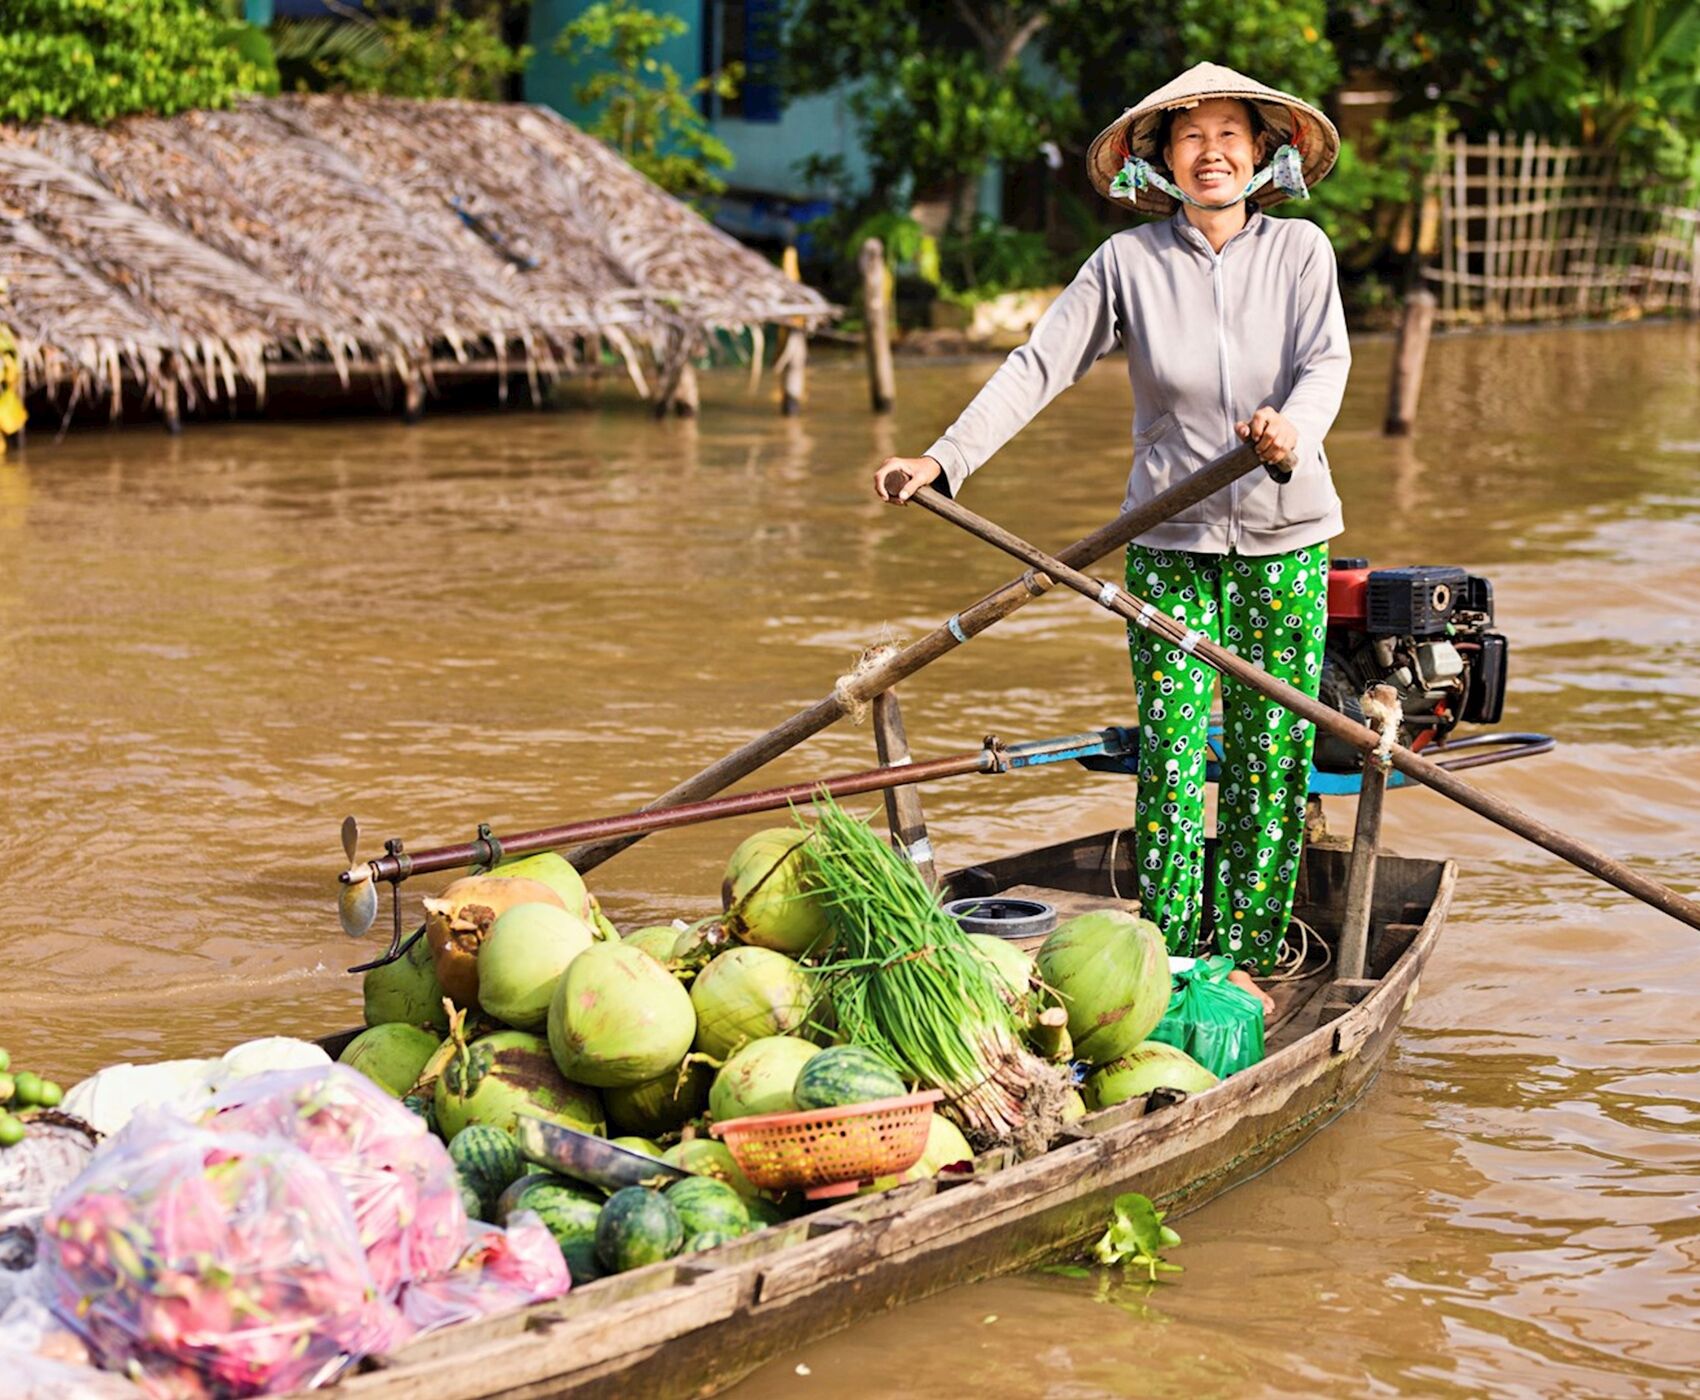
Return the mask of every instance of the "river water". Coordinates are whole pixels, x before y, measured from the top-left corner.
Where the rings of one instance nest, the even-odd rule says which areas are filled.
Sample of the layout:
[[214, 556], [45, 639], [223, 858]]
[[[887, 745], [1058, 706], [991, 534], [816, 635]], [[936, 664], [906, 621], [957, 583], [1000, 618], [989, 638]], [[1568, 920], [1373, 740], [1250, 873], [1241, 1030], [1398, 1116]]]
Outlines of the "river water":
[[[625, 392], [572, 389], [573, 412], [439, 417], [413, 429], [382, 421], [195, 425], [176, 440], [149, 428], [35, 439], [0, 467], [0, 860], [8, 876], [3, 1039], [17, 1059], [70, 1081], [106, 1062], [212, 1051], [257, 1034], [320, 1034], [358, 1019], [358, 983], [340, 970], [372, 951], [340, 935], [331, 898], [342, 815], [359, 815], [366, 855], [393, 834], [415, 849], [469, 837], [480, 819], [510, 831], [627, 809], [823, 694], [868, 643], [917, 635], [1018, 569], [930, 516], [874, 503], [863, 478], [883, 453], [920, 450], [992, 370], [985, 362], [906, 364], [896, 418], [874, 421], [851, 363], [817, 366], [808, 416], [785, 422], [735, 374], [708, 376], [701, 421], [656, 423]], [[1455, 913], [1398, 1046], [1362, 1104], [1274, 1170], [1181, 1221], [1183, 1272], [1155, 1290], [1112, 1276], [1031, 1275], [961, 1289], [804, 1348], [746, 1381], [740, 1396], [1175, 1395], [1656, 1396], [1700, 1386], [1700, 938], [1429, 793], [1391, 795], [1387, 845], [1461, 862]], [[1689, 892], [1700, 886], [1700, 326], [1443, 337], [1432, 347], [1418, 440], [1378, 437], [1389, 344], [1365, 341], [1330, 449], [1351, 525], [1335, 549], [1385, 563], [1455, 562], [1491, 576], [1513, 660], [1505, 727], [1556, 733], [1556, 753], [1472, 775], [1493, 791]], [[912, 745], [924, 756], [1132, 719], [1120, 629], [1080, 599], [1046, 598], [902, 687]], [[1114, 513], [1125, 469], [1129, 390], [1118, 366], [1104, 364], [1044, 415], [971, 486], [969, 504], [1044, 544], [1072, 541]], [[1104, 827], [1131, 811], [1125, 779], [1055, 771], [939, 784], [924, 793], [935, 843], [950, 865]], [[591, 883], [622, 928], [711, 910], [726, 853], [763, 818], [655, 836], [596, 872]], [[769, 770], [776, 783], [868, 765], [871, 734], [843, 723]]]

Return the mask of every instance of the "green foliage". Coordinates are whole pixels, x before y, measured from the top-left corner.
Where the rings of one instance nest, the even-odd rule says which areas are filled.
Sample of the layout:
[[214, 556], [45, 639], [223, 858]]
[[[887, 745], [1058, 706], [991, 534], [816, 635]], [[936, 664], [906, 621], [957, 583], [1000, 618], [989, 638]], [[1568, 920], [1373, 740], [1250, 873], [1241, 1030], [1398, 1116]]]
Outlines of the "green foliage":
[[894, 271], [912, 271], [923, 280], [936, 287], [941, 281], [939, 241], [927, 233], [915, 218], [889, 210], [879, 210], [861, 221], [843, 242], [842, 256], [847, 263], [855, 263], [866, 240], [871, 237], [881, 239], [886, 264]]
[[371, 19], [279, 21], [274, 27], [273, 41], [283, 85], [293, 90], [368, 93], [399, 97], [495, 100], [502, 98], [511, 79], [524, 70], [533, 52], [528, 46], [512, 47], [502, 38], [502, 10], [467, 15], [443, 2], [423, 18], [414, 9], [391, 9], [385, 0], [366, 0]]
[[1070, 280], [1083, 257], [1058, 255], [1043, 234], [1017, 229], [983, 215], [977, 216], [966, 232], [951, 233], [940, 242], [941, 266], [945, 283], [954, 290], [951, 299], [959, 301], [982, 299], [1007, 292], [1053, 285]]
[[1115, 1198], [1113, 1223], [1093, 1248], [1094, 1257], [1104, 1265], [1129, 1264], [1146, 1270], [1151, 1281], [1156, 1283], [1159, 1272], [1180, 1272], [1182, 1267], [1162, 1260], [1161, 1250], [1179, 1244], [1181, 1240], [1177, 1232], [1162, 1223], [1165, 1217], [1146, 1196], [1138, 1193], [1126, 1193]]
[[584, 128], [616, 149], [640, 171], [669, 192], [680, 195], [715, 194], [726, 188], [716, 171], [730, 169], [734, 161], [730, 149], [712, 134], [696, 100], [707, 92], [726, 98], [735, 96], [742, 74], [737, 64], [687, 85], [675, 68], [655, 56], [655, 49], [689, 29], [683, 19], [646, 10], [627, 0], [598, 0], [561, 31], [554, 50], [595, 70], [575, 90], [575, 99], [597, 113]]
[[169, 114], [189, 108], [227, 106], [240, 93], [275, 89], [276, 73], [265, 63], [265, 51], [248, 29], [192, 0], [7, 0], [0, 35], [0, 120], [27, 122], [50, 117], [102, 123], [133, 113]]

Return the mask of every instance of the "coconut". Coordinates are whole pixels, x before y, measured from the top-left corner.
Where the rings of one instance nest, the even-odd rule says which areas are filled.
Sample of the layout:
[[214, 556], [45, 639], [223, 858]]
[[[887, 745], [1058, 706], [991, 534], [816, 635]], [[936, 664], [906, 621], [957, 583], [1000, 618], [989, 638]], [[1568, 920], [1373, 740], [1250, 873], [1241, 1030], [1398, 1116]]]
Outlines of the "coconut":
[[796, 1111], [793, 1088], [802, 1066], [820, 1052], [820, 1047], [797, 1037], [778, 1035], [755, 1040], [734, 1053], [717, 1074], [710, 1092], [710, 1112], [717, 1123], [748, 1116]]
[[475, 1040], [451, 1057], [437, 1080], [434, 1103], [440, 1133], [449, 1140], [470, 1123], [483, 1122], [512, 1133], [520, 1110], [581, 1131], [603, 1134], [606, 1127], [602, 1106], [595, 1091], [562, 1078], [552, 1059], [546, 1040], [522, 1031], [502, 1031]]
[[448, 1031], [447, 1012], [443, 1005], [444, 992], [434, 970], [431, 946], [425, 937], [416, 939], [400, 958], [366, 972], [362, 984], [364, 1020], [367, 1026], [400, 1023], [429, 1027], [441, 1034]]
[[551, 850], [503, 862], [492, 871], [480, 872], [498, 878], [526, 878], [546, 884], [555, 891], [567, 911], [587, 921], [591, 922], [594, 900], [578, 871], [563, 857]]
[[744, 1044], [768, 1036], [783, 1035], [803, 1028], [815, 995], [807, 975], [798, 964], [781, 953], [758, 947], [731, 948], [715, 957], [695, 979], [690, 994], [697, 1018], [696, 1049], [720, 1061]]
[[388, 1023], [372, 1027], [352, 1039], [338, 1057], [340, 1062], [357, 1070], [398, 1100], [407, 1094], [441, 1043], [439, 1036], [415, 1026], [401, 1023]]
[[599, 938], [605, 941], [616, 942], [621, 941], [621, 933], [605, 913], [595, 895], [587, 892], [587, 900], [589, 908], [589, 920]]
[[1086, 1100], [1093, 1109], [1105, 1108], [1146, 1095], [1159, 1088], [1176, 1089], [1190, 1094], [1201, 1092], [1219, 1083], [1218, 1077], [1180, 1049], [1164, 1042], [1148, 1041], [1121, 1058], [1097, 1070], [1086, 1081]]
[[1033, 992], [1032, 984], [1035, 968], [1033, 956], [1009, 940], [990, 934], [968, 934], [968, 940], [989, 965], [1001, 992], [1014, 1011], [1016, 1022], [1023, 1029], [1031, 1029], [1039, 1010], [1038, 999]]
[[1102, 1065], [1127, 1053], [1147, 1037], [1166, 1012], [1171, 991], [1166, 948], [1155, 924], [1114, 909], [1083, 914], [1060, 925], [1046, 940], [1037, 956], [1040, 978], [1057, 993], [1068, 1014], [1068, 1028], [1077, 1058]]
[[705, 919], [691, 925], [678, 932], [668, 955], [663, 961], [671, 973], [683, 980], [689, 980], [699, 973], [718, 955], [733, 945], [732, 937], [720, 920]]
[[758, 831], [740, 844], [729, 859], [721, 889], [726, 928], [737, 941], [797, 956], [827, 948], [832, 936], [825, 900], [811, 885], [802, 846], [810, 835], [793, 826]]
[[665, 966], [669, 963], [673, 946], [677, 941], [681, 930], [677, 925], [668, 924], [641, 928], [624, 935], [621, 941], [626, 946], [639, 948]]
[[654, 1137], [673, 1132], [706, 1109], [713, 1072], [706, 1064], [693, 1060], [681, 1067], [671, 1068], [655, 1078], [634, 1086], [604, 1089], [602, 1095], [610, 1123], [622, 1132], [647, 1137]]
[[473, 876], [454, 881], [437, 896], [424, 899], [426, 930], [436, 975], [444, 991], [459, 1007], [470, 1008], [478, 1006], [477, 955], [490, 928], [498, 916], [519, 904], [537, 902], [567, 909], [560, 895], [548, 885], [533, 879]]
[[569, 912], [547, 904], [531, 903], [513, 906], [493, 921], [477, 959], [479, 999], [486, 1012], [518, 1030], [539, 1031], [545, 1026], [556, 983], [570, 962], [596, 940], [596, 933], [588, 923]]
[[659, 1145], [649, 1138], [641, 1136], [632, 1135], [612, 1138], [610, 1144], [660, 1160], [663, 1154]]
[[737, 1193], [746, 1200], [759, 1199], [759, 1192], [737, 1164], [729, 1149], [722, 1143], [706, 1138], [697, 1138], [681, 1142], [663, 1153], [662, 1161], [683, 1171], [717, 1178], [732, 1186]]
[[961, 1162], [971, 1162], [975, 1154], [972, 1148], [956, 1125], [938, 1113], [932, 1113], [926, 1144], [921, 1157], [902, 1173], [877, 1177], [857, 1193], [868, 1194], [937, 1175], [944, 1167]]
[[547, 1018], [548, 1042], [560, 1071], [575, 1082], [601, 1087], [624, 1087], [642, 1084], [677, 1066], [690, 1048], [695, 1035], [695, 1013], [686, 990], [660, 964], [639, 949], [622, 944], [597, 942], [574, 959], [559, 979]]

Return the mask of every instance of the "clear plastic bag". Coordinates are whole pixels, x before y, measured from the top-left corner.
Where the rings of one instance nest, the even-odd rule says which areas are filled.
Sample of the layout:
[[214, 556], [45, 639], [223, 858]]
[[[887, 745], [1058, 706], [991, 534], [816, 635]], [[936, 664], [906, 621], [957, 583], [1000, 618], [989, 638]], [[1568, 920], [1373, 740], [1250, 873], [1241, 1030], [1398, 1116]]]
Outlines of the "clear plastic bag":
[[1251, 993], [1226, 981], [1234, 966], [1234, 960], [1226, 955], [1197, 958], [1191, 967], [1184, 967], [1174, 972], [1174, 987], [1167, 1011], [1149, 1038], [1179, 1047], [1200, 1064], [1222, 1078], [1261, 1061], [1264, 1056], [1264, 1014], [1261, 1001]]
[[476, 1224], [469, 1228], [469, 1242], [452, 1270], [442, 1276], [403, 1286], [397, 1301], [408, 1324], [421, 1333], [509, 1311], [559, 1296], [570, 1289], [570, 1272], [557, 1242], [535, 1213], [521, 1210], [510, 1219], [506, 1229]]
[[93, 1369], [85, 1344], [55, 1319], [45, 1306], [31, 1300], [21, 1300], [0, 1311], [0, 1396], [0, 1400], [111, 1400], [142, 1400], [135, 1386], [121, 1376]]
[[344, 1191], [320, 1165], [289, 1143], [232, 1132], [213, 1132], [164, 1114], [144, 1113], [101, 1149], [50, 1209], [43, 1230], [52, 1253], [57, 1314], [80, 1331], [99, 1365], [128, 1374], [152, 1396], [199, 1400], [265, 1394], [322, 1384], [359, 1356], [389, 1349], [406, 1335], [400, 1317], [375, 1286]]
[[203, 1120], [211, 1130], [277, 1138], [295, 1145], [323, 1166], [345, 1190], [378, 1290], [388, 1295], [403, 1284], [439, 1274], [453, 1267], [464, 1250], [468, 1222], [451, 1158], [423, 1121], [359, 1072], [340, 1064], [317, 1068], [261, 1074], [232, 1083], [215, 1096]]

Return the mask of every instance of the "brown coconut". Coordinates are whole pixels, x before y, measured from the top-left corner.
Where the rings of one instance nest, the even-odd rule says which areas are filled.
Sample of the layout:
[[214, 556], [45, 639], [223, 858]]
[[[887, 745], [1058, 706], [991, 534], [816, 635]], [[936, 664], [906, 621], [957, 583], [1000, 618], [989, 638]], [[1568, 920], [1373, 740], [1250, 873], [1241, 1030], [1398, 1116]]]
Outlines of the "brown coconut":
[[568, 906], [554, 888], [540, 881], [521, 877], [470, 876], [455, 880], [437, 896], [425, 898], [426, 934], [437, 978], [445, 994], [458, 1006], [469, 1009], [478, 1007], [477, 954], [495, 919], [515, 905], [540, 902], [565, 910]]

